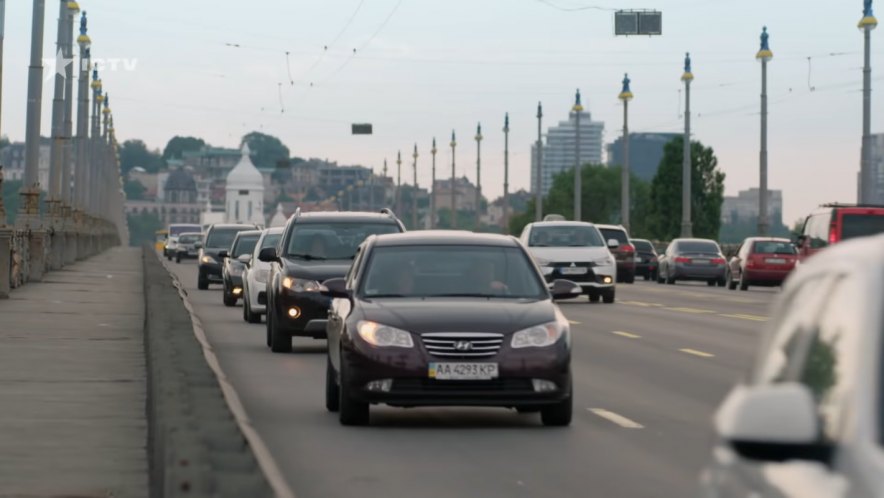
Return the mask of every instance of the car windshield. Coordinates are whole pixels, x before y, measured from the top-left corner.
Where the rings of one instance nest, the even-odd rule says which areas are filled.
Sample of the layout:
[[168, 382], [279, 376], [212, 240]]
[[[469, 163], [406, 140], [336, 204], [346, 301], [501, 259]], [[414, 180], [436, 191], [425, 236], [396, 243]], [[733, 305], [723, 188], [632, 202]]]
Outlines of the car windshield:
[[537, 226], [532, 229], [529, 241], [529, 246], [536, 247], [599, 247], [604, 245], [601, 237], [598, 231], [595, 227], [590, 226], [570, 225], [572, 226], [565, 225], [561, 226]]
[[621, 246], [624, 245], [629, 244], [629, 240], [625, 231], [619, 229], [603, 228], [599, 229], [606, 240], [615, 239], [619, 242]]
[[289, 240], [285, 256], [298, 259], [313, 260], [341, 260], [352, 259], [359, 245], [370, 235], [396, 233], [400, 232], [399, 225], [392, 223], [338, 222], [329, 222], [325, 223], [305, 223], [295, 226]]
[[197, 232], [201, 229], [200, 225], [170, 225], [169, 230], [169, 236], [177, 236], [186, 232]]
[[242, 228], [227, 228], [211, 230], [207, 238], [205, 245], [208, 248], [220, 248], [225, 249], [230, 248], [235, 238], [237, 233], [249, 229], [244, 227]]
[[682, 241], [677, 243], [676, 252], [679, 253], [695, 253], [714, 254], [718, 254], [720, 251], [718, 247], [714, 242], [698, 241]]
[[261, 242], [260, 250], [271, 247], [275, 247], [278, 243], [281, 237], [281, 234], [275, 233], [273, 234], [269, 234], [265, 235]]
[[841, 236], [842, 240], [884, 233], [884, 215], [880, 214], [844, 214], [842, 217], [842, 232]]
[[758, 254], [785, 254], [792, 255], [797, 254], [797, 249], [791, 242], [783, 241], [755, 241], [753, 249], [753, 253]]
[[465, 297], [523, 299], [546, 299], [549, 294], [532, 263], [523, 251], [517, 247], [462, 245], [447, 245], [441, 246], [428, 245], [424, 246], [404, 246], [378, 247], [373, 250], [363, 280], [362, 295], [367, 298], [396, 297]]
[[258, 241], [259, 235], [250, 235], [248, 236], [242, 236], [238, 238], [235, 247], [233, 248], [232, 255], [233, 258], [237, 258], [244, 254], [250, 254], [253, 250]]
[[635, 247], [637, 251], [646, 252], [654, 252], [654, 247], [650, 242], [641, 240], [632, 240], [631, 242]]
[[195, 234], [184, 234], [179, 237], [179, 242], [183, 244], [189, 244], [194, 243], [200, 240], [201, 235]]

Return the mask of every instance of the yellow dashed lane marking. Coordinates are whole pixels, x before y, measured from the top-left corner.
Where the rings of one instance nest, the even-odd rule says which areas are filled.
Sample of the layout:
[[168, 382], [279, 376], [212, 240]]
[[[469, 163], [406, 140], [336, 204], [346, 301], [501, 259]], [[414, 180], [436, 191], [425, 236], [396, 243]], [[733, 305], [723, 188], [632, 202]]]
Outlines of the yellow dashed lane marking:
[[641, 336], [627, 332], [619, 331], [611, 331], [612, 334], [631, 339], [639, 339], [642, 337]]
[[569, 323], [572, 325], [580, 325], [581, 323], [582, 322], [572, 321], [574, 320], [569, 320]]
[[764, 322], [769, 320], [769, 318], [762, 316], [747, 314], [720, 314], [719, 316], [730, 318], [746, 320]]
[[692, 355], [705, 358], [711, 358], [715, 356], [716, 355], [712, 354], [692, 349], [686, 348], [678, 350], [681, 352]]
[[669, 308], [664, 308], [672, 311], [676, 311], [685, 313], [696, 314], [715, 314], [716, 312], [712, 310], [700, 309], [685, 307], [671, 307]]

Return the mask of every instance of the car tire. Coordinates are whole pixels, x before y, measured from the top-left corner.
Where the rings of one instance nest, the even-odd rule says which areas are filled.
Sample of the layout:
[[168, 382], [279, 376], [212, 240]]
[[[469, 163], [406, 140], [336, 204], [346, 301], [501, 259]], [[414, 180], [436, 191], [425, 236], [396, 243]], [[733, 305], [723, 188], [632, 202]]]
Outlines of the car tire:
[[341, 355], [341, 367], [339, 389], [339, 420], [341, 425], [350, 426], [361, 426], [368, 425], [370, 418], [370, 407], [368, 403], [357, 400], [350, 396], [348, 386], [346, 374], [346, 365], [344, 361], [343, 355]]
[[604, 303], [607, 304], [611, 304], [615, 302], [615, 296], [616, 294], [614, 289], [604, 291], [601, 296]]
[[588, 295], [588, 301], [591, 303], [598, 303], [600, 299], [600, 294], [595, 292], [593, 292]]
[[198, 278], [198, 282], [197, 286], [199, 290], [207, 290], [209, 286], [209, 283], [207, 278], [203, 272], [199, 272]]
[[265, 321], [266, 322], [265, 331], [266, 345], [269, 349], [272, 345], [271, 334], [271, 313], [269, 305], [267, 308], [267, 315]]
[[267, 318], [271, 351], [275, 353], [290, 353], [292, 350], [292, 339], [290, 334], [284, 331], [277, 325], [274, 312], [268, 306], [268, 311]]
[[629, 275], [624, 278], [624, 283], [631, 284], [633, 284], [635, 281], [635, 275], [633, 274], [631, 275]]
[[709, 287], [713, 287], [715, 286], [717, 282], [714, 280], [711, 280], [707, 281], [707, 286]]
[[724, 279], [719, 279], [717, 282], [718, 287], [725, 287], [726, 285], [726, 280]]
[[544, 407], [541, 411], [541, 420], [544, 426], [560, 427], [570, 426], [573, 414], [573, 391], [570, 391], [566, 399], [558, 403]]
[[327, 411], [334, 413], [339, 411], [340, 407], [340, 387], [337, 380], [337, 376], [334, 370], [329, 357], [327, 356], [326, 376], [325, 397], [325, 404]]
[[223, 292], [223, 304], [228, 307], [232, 307], [236, 305], [237, 299], [232, 293], [228, 291], [228, 287], [225, 282]]
[[674, 285], [676, 282], [676, 281], [675, 277], [671, 275], [667, 275], [666, 280], [666, 284], [670, 285]]
[[247, 323], [254, 324], [259, 324], [261, 321], [261, 314], [252, 312], [250, 304], [250, 300], [247, 295], [243, 299], [244, 318]]
[[181, 256], [182, 255], [178, 254], [176, 256], [176, 263], [179, 263], [180, 265], [181, 260]]

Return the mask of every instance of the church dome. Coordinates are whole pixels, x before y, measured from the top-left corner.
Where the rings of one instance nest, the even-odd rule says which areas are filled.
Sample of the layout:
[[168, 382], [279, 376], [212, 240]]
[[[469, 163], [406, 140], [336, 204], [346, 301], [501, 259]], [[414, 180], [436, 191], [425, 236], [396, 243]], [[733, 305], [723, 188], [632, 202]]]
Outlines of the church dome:
[[246, 143], [242, 149], [242, 156], [240, 162], [232, 169], [227, 178], [226, 190], [230, 191], [235, 190], [258, 190], [263, 191], [264, 187], [263, 177], [256, 167], [255, 167], [250, 158], [250, 149]]

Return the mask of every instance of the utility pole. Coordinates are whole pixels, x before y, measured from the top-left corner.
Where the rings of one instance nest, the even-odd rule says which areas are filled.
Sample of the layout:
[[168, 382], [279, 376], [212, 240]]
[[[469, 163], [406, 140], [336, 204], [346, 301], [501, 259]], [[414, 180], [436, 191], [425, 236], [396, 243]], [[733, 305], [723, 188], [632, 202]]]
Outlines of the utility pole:
[[455, 132], [453, 129], [451, 139], [450, 146], [452, 150], [451, 188], [451, 229], [455, 229], [457, 226], [457, 200], [456, 193], [457, 189], [456, 184], [456, 148], [457, 144], [456, 141]]
[[369, 190], [369, 211], [375, 211], [375, 205], [374, 201], [375, 195], [375, 172], [373, 166], [371, 169], [369, 181], [370, 185]]
[[630, 190], [630, 179], [629, 137], [628, 118], [628, 109], [629, 101], [633, 100], [633, 95], [630, 89], [630, 79], [626, 73], [622, 83], [622, 90], [618, 97], [623, 103], [624, 116], [623, 121], [623, 162], [621, 174], [621, 224], [629, 233], [630, 229], [630, 213], [631, 209]]
[[690, 55], [688, 52], [685, 57], [684, 68], [684, 72], [681, 78], [685, 85], [685, 116], [684, 114], [685, 127], [683, 143], [683, 167], [682, 224], [681, 237], [692, 237], [692, 216], [691, 212], [692, 194], [691, 189], [692, 183], [691, 143], [690, 100], [690, 84], [694, 78], [691, 68], [691, 60]]
[[509, 117], [507, 112], [505, 118], [505, 124], [503, 130], [505, 139], [504, 156], [504, 177], [503, 210], [503, 234], [509, 233], [509, 130]]
[[414, 145], [413, 160], [413, 181], [412, 204], [412, 230], [418, 230], [418, 206], [417, 197], [418, 193], [417, 170], [417, 160], [419, 156], [416, 143]]
[[81, 17], [80, 34], [77, 40], [80, 48], [80, 67], [78, 83], [78, 107], [77, 130], [77, 160], [75, 170], [75, 200], [74, 204], [79, 212], [84, 212], [87, 196], [87, 175], [88, 161], [87, 152], [89, 109], [89, 71], [91, 67], [91, 40], [88, 34], [87, 13], [83, 12]]
[[[26, 126], [25, 179], [21, 192], [22, 201], [17, 218], [17, 224], [20, 229], [40, 229], [39, 209], [38, 205], [40, 192], [39, 177], [39, 167], [43, 74], [42, 57], [44, 32], [45, 0], [33, 0], [30, 64], [29, 68]], [[31, 252], [32, 262], [36, 253]], [[42, 271], [42, 267], [38, 267], [38, 272]]]
[[401, 151], [398, 151], [397, 158], [397, 181], [395, 203], [396, 201], [396, 210], [397, 216], [401, 216], [402, 209], [401, 188], [401, 166], [402, 162], [401, 155]]
[[71, 175], [71, 169], [73, 162], [73, 149], [72, 145], [73, 127], [73, 106], [74, 102], [73, 85], [74, 78], [73, 63], [73, 47], [74, 23], [76, 16], [80, 11], [78, 4], [74, 0], [66, 3], [68, 7], [64, 24], [63, 50], [65, 63], [64, 90], [64, 114], [62, 144], [62, 185], [61, 198], [63, 210], [62, 216], [66, 225], [69, 223], [68, 219], [70, 215], [72, 200]]
[[572, 110], [575, 114], [575, 155], [574, 178], [574, 221], [582, 221], [581, 210], [582, 203], [581, 168], [581, 147], [580, 118], [584, 108], [581, 103], [581, 97], [579, 88], [576, 93], [575, 103]]
[[877, 21], [873, 14], [872, 0], [864, 0], [864, 10], [863, 17], [858, 24], [858, 28], [863, 31], [864, 39], [863, 95], [863, 133], [862, 138], [859, 198], [860, 203], [876, 203], [877, 194], [876, 190], [877, 178], [873, 178], [873, 170], [871, 154], [871, 31], [877, 27]]
[[90, 163], [87, 182], [88, 188], [88, 211], [91, 222], [97, 217], [97, 188], [100, 176], [100, 163], [101, 159], [99, 146], [100, 130], [101, 109], [104, 98], [102, 92], [102, 83], [99, 78], [98, 69], [94, 68], [92, 74], [92, 78], [91, 87], [93, 91], [93, 100], [91, 118], [91, 128], [89, 146], [89, 159]]
[[430, 219], [430, 228], [435, 230], [436, 226], [436, 208], [437, 210], [436, 201], [436, 155], [438, 151], [437, 149], [435, 136], [432, 142], [432, 147], [431, 151], [432, 157], [432, 164], [431, 181], [430, 208], [431, 212]]
[[768, 236], [770, 224], [768, 200], [768, 159], [767, 136], [768, 103], [767, 84], [767, 64], [774, 57], [769, 45], [769, 36], [765, 25], [761, 37], [761, 46], [755, 57], [761, 62], [762, 74], [761, 113], [760, 167], [759, 209], [758, 222], [758, 234], [762, 236]]
[[542, 221], [543, 213], [543, 166], [542, 119], [543, 115], [542, 108], [542, 103], [539, 102], [537, 109], [537, 125], [536, 160], [536, 170], [535, 174], [536, 178], [535, 207], [535, 222]]
[[[66, 68], [55, 67], [54, 84], [54, 95], [52, 103], [52, 109], [50, 163], [49, 180], [47, 200], [47, 213], [53, 228], [57, 228], [60, 204], [62, 197], [62, 175], [64, 148], [63, 137], [64, 133], [65, 91], [65, 74]], [[56, 65], [65, 63], [66, 52], [64, 48], [64, 43], [68, 13], [67, 0], [59, 0], [59, 14], [57, 27], [56, 58]]]
[[481, 202], [482, 198], [481, 179], [481, 143], [483, 139], [481, 128], [481, 122], [477, 126], [477, 132], [475, 138], [477, 145], [477, 180], [475, 206], [475, 230], [478, 231], [481, 229]]

